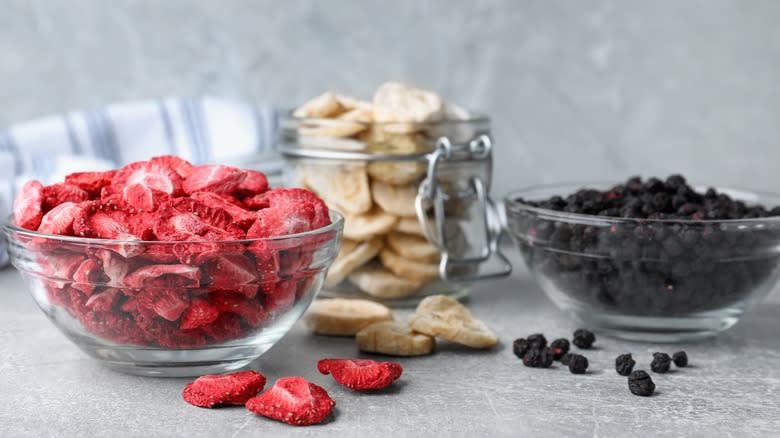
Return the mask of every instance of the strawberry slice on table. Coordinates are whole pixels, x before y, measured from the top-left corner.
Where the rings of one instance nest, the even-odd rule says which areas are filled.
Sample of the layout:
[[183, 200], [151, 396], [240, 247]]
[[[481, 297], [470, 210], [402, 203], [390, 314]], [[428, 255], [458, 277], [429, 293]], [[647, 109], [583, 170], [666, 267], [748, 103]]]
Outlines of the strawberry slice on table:
[[19, 191], [14, 201], [13, 206], [14, 224], [22, 228], [30, 230], [37, 230], [43, 218], [43, 203], [44, 197], [42, 184], [35, 180], [30, 180], [23, 185]]
[[235, 192], [247, 176], [246, 172], [238, 168], [224, 165], [202, 165], [193, 167], [191, 174], [183, 181], [183, 190], [188, 194], [203, 191], [224, 194], [231, 194]]
[[402, 375], [403, 370], [400, 364], [396, 362], [379, 362], [371, 360], [355, 359], [323, 359], [318, 362], [318, 370], [323, 374], [331, 374], [339, 384], [355, 391], [369, 391], [382, 389], [387, 387]]
[[69, 202], [65, 202], [52, 209], [44, 215], [38, 228], [39, 232], [47, 234], [64, 235], [70, 236], [74, 234], [73, 227], [74, 220], [82, 214], [83, 208], [80, 204]]
[[80, 203], [84, 201], [89, 200], [90, 196], [88, 192], [75, 185], [64, 183], [55, 184], [43, 187], [43, 205], [45, 212], [65, 202], [69, 202]]
[[321, 423], [332, 411], [336, 403], [323, 388], [307, 381], [302, 377], [285, 377], [277, 380], [271, 388], [246, 402], [246, 408], [254, 413], [295, 426], [303, 426]]
[[210, 408], [220, 405], [243, 405], [263, 389], [266, 382], [265, 376], [257, 371], [249, 370], [223, 375], [205, 375], [198, 378], [193, 382], [186, 385], [182, 393], [182, 397], [186, 402], [195, 406]]
[[117, 172], [116, 170], [107, 170], [109, 171], [83, 172], [73, 173], [66, 176], [64, 180], [65, 183], [76, 186], [89, 193], [91, 197], [98, 197], [100, 194], [103, 187], [109, 186]]

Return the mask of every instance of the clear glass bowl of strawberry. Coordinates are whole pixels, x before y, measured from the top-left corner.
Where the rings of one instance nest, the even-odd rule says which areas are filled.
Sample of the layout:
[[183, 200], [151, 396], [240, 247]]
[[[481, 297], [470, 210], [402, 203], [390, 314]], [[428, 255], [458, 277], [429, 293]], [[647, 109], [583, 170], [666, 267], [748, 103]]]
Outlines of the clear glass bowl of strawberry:
[[53, 188], [32, 182], [25, 185], [17, 197], [13, 216], [5, 224], [12, 263], [21, 273], [37, 303], [53, 323], [86, 353], [114, 369], [138, 375], [183, 376], [234, 370], [249, 364], [280, 340], [305, 311], [322, 286], [326, 272], [338, 252], [343, 224], [342, 216], [326, 207], [314, 194], [298, 189], [268, 189], [267, 185], [241, 186], [247, 178], [259, 179], [257, 172], [221, 166], [193, 166], [169, 156], [172, 163], [133, 165], [102, 176], [72, 177]]

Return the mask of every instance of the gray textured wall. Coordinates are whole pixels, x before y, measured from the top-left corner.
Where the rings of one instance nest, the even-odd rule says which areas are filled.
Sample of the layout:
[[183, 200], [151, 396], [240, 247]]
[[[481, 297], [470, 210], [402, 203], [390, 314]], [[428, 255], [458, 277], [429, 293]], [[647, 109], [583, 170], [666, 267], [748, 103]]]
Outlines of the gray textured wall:
[[488, 111], [493, 117], [497, 149], [496, 194], [524, 185], [561, 180], [618, 179], [633, 173], [658, 174], [680, 171], [698, 181], [780, 191], [780, 178], [775, 171], [780, 155], [780, 2], [772, 0], [564, 1], [258, 1], [0, 0], [0, 124], [5, 125], [53, 112], [94, 106], [111, 101], [163, 95], [217, 95], [290, 105], [329, 88], [368, 95], [378, 83], [393, 77], [438, 90], [455, 102]]

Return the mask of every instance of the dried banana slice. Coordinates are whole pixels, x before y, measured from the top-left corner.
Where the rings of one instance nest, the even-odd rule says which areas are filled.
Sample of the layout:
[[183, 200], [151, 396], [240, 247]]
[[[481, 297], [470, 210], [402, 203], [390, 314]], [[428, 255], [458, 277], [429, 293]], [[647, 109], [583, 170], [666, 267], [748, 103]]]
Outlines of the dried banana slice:
[[357, 333], [356, 338], [357, 344], [360, 351], [398, 356], [415, 356], [426, 355], [432, 353], [435, 347], [435, 338], [422, 334], [413, 332], [411, 328], [405, 323], [389, 321], [372, 324]]
[[416, 235], [408, 234], [393, 231], [388, 234], [386, 239], [389, 246], [400, 256], [408, 259], [425, 263], [437, 263], [440, 259], [440, 253], [439, 249], [423, 238]]
[[390, 249], [386, 247], [381, 250], [379, 254], [379, 258], [382, 264], [389, 270], [399, 277], [422, 282], [432, 281], [440, 278], [438, 264], [431, 264], [419, 262], [407, 259], [400, 256]]
[[373, 114], [373, 106], [372, 102], [362, 100], [353, 96], [341, 94], [337, 94], [335, 97], [345, 111], [348, 111], [356, 109], [369, 109]]
[[308, 101], [296, 109], [292, 114], [296, 117], [324, 118], [331, 117], [343, 112], [343, 107], [333, 92], [327, 92]]
[[388, 184], [397, 185], [404, 185], [413, 184], [416, 186], [425, 175], [427, 171], [425, 164], [421, 162], [411, 161], [404, 162], [400, 161], [374, 161], [367, 164], [367, 171], [370, 177], [374, 179]]
[[345, 215], [343, 234], [345, 238], [355, 240], [367, 240], [377, 236], [386, 234], [394, 227], [397, 221], [397, 217], [383, 211], [380, 208], [376, 207], [367, 213], [355, 215]]
[[304, 319], [306, 326], [313, 332], [318, 334], [340, 336], [353, 336], [362, 329], [376, 322], [393, 320], [391, 311], [386, 306], [368, 300], [335, 298], [333, 299], [321, 299], [316, 301], [310, 306]]
[[411, 134], [400, 134], [386, 131], [383, 125], [372, 124], [370, 129], [359, 134], [358, 139], [366, 143], [369, 150], [391, 154], [408, 154], [421, 153], [430, 151], [432, 147], [424, 136], [415, 133]]
[[441, 295], [427, 297], [420, 302], [414, 316], [410, 319], [409, 324], [413, 331], [438, 337], [474, 348], [489, 348], [495, 346], [498, 342], [497, 336], [481, 321], [473, 317], [468, 309], [454, 299]]
[[366, 213], [371, 210], [373, 203], [368, 178], [364, 164], [341, 164], [336, 165], [309, 166], [305, 169], [307, 185], [315, 189], [316, 193], [322, 197], [327, 203], [331, 204], [338, 210], [346, 215]]
[[398, 186], [391, 185], [374, 179], [370, 184], [371, 188], [371, 193], [375, 202], [386, 212], [399, 216], [411, 216], [416, 214], [415, 203], [418, 190], [416, 186], [412, 185]]
[[382, 239], [378, 237], [367, 241], [361, 242], [353, 241], [346, 239], [342, 242], [342, 245], [337, 257], [329, 269], [327, 277], [324, 283], [325, 287], [333, 287], [339, 283], [356, 269], [364, 265], [378, 254], [383, 245]]
[[[351, 137], [367, 129], [373, 117], [371, 108], [359, 107], [347, 111], [334, 118], [319, 120], [315, 122], [307, 123], [303, 126], [299, 128], [299, 132], [302, 136], [311, 137], [329, 137], [344, 138]], [[343, 143], [339, 149], [345, 149]], [[365, 148], [364, 144], [361, 149]]]
[[418, 292], [423, 283], [419, 281], [402, 278], [395, 275], [381, 266], [364, 266], [351, 273], [348, 277], [350, 281], [367, 294], [377, 298], [390, 299], [403, 298], [413, 295]]
[[375, 121], [382, 123], [392, 123], [385, 126], [390, 131], [404, 133], [413, 132], [419, 129], [418, 123], [443, 119], [445, 110], [444, 103], [440, 97], [434, 93], [411, 87], [395, 82], [388, 82], [383, 84], [377, 89], [373, 99]]
[[406, 216], [404, 217], [400, 217], [398, 221], [393, 229], [400, 232], [417, 235], [425, 238], [425, 235], [422, 224], [418, 220], [417, 216]]

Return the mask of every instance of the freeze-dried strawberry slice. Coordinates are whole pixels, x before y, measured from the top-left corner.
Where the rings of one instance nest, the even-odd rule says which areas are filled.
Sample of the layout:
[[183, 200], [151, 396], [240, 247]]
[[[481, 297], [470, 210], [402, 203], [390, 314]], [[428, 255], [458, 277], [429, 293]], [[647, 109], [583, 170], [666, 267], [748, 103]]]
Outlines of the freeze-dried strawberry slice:
[[38, 231], [42, 233], [60, 235], [73, 235], [73, 222], [82, 212], [83, 208], [78, 204], [70, 202], [66, 202], [59, 205], [51, 210], [43, 216]]
[[194, 329], [214, 322], [219, 317], [219, 310], [205, 299], [195, 299], [191, 304], [182, 317], [180, 328], [184, 329]]
[[14, 224], [22, 228], [30, 230], [37, 230], [43, 217], [43, 187], [41, 183], [35, 180], [30, 180], [23, 185], [16, 196], [13, 204]]
[[295, 280], [284, 280], [265, 285], [263, 288], [264, 292], [263, 300], [264, 306], [267, 312], [276, 314], [280, 314], [292, 307], [296, 299], [296, 295], [297, 285]]
[[45, 212], [65, 202], [80, 203], [89, 199], [90, 197], [89, 193], [75, 185], [64, 183], [59, 183], [43, 187], [42, 191], [43, 195], [43, 207]]
[[240, 185], [246, 176], [245, 172], [239, 168], [223, 165], [201, 165], [193, 167], [191, 174], [183, 181], [183, 188], [186, 193], [190, 194], [201, 191], [205, 191], [223, 194], [232, 194]]
[[125, 277], [124, 282], [125, 286], [133, 288], [154, 287], [175, 288], [179, 287], [191, 288], [198, 287], [201, 275], [200, 271], [197, 267], [181, 264], [173, 265], [153, 265], [141, 267]]
[[245, 169], [246, 176], [237, 189], [235, 195], [241, 198], [252, 196], [265, 192], [268, 188], [268, 181], [266, 175], [263, 173], [255, 170]]
[[89, 258], [82, 261], [72, 275], [73, 281], [72, 287], [82, 292], [88, 297], [90, 297], [98, 285], [100, 285], [106, 282], [106, 277], [97, 261], [93, 259]]
[[265, 194], [267, 196], [270, 208], [285, 207], [295, 207], [302, 204], [307, 205], [311, 205], [314, 210], [314, 217], [311, 224], [311, 229], [315, 229], [323, 227], [331, 223], [328, 208], [324, 201], [311, 191], [300, 188], [282, 188], [269, 191]]
[[238, 294], [227, 292], [211, 292], [209, 295], [209, 300], [220, 313], [232, 313], [241, 316], [250, 327], [258, 327], [267, 318], [267, 314], [261, 304], [256, 299], [247, 299]]
[[225, 255], [212, 258], [203, 262], [202, 270], [210, 278], [209, 287], [216, 290], [228, 290], [237, 288], [240, 286], [251, 286], [247, 289], [241, 288], [241, 292], [251, 298], [257, 291], [258, 274], [255, 265], [246, 257], [242, 255]]
[[64, 182], [78, 187], [87, 192], [93, 197], [99, 196], [103, 187], [110, 185], [112, 180], [118, 171], [114, 170], [108, 170], [110, 171], [86, 172], [81, 172], [69, 174], [65, 177]]
[[220, 343], [241, 338], [245, 334], [242, 325], [240, 316], [232, 313], [223, 313], [213, 322], [199, 328], [215, 342]]
[[74, 273], [82, 263], [85, 257], [79, 254], [69, 253], [50, 253], [40, 259], [43, 275], [59, 288], [64, 287], [65, 283], [70, 281]]
[[307, 381], [302, 377], [285, 377], [277, 380], [272, 387], [262, 394], [251, 399], [246, 402], [247, 409], [257, 414], [296, 426], [303, 426], [321, 423], [331, 412], [336, 403], [323, 388]]
[[256, 218], [254, 213], [245, 209], [242, 204], [234, 198], [228, 195], [221, 195], [209, 192], [196, 192], [191, 195], [191, 198], [201, 202], [205, 205], [214, 208], [220, 208], [224, 210], [231, 216], [233, 220], [241, 229], [246, 230], [253, 224]]
[[167, 320], [172, 321], [179, 319], [190, 303], [188, 292], [178, 289], [170, 289], [148, 288], [141, 291], [136, 297], [136, 306], [151, 310], [156, 314]]
[[315, 214], [313, 206], [308, 204], [301, 204], [297, 206], [287, 206], [263, 209], [256, 213], [257, 219], [247, 232], [247, 239], [273, 237], [299, 233], [311, 230]]
[[169, 167], [175, 171], [183, 178], [187, 178], [191, 174], [193, 166], [190, 162], [179, 157], [171, 155], [152, 157], [148, 162], [155, 164], [160, 164]]
[[192, 238], [198, 236], [205, 240], [218, 241], [242, 239], [245, 235], [244, 231], [234, 224], [231, 216], [223, 209], [210, 207], [194, 199], [186, 198], [176, 198], [162, 204], [157, 211], [158, 220], [154, 225], [154, 233], [158, 239], [168, 241], [197, 240]]
[[109, 312], [113, 310], [121, 295], [118, 289], [112, 288], [108, 288], [89, 297], [85, 304], [88, 307], [92, 310], [98, 312]]
[[264, 193], [256, 195], [247, 197], [242, 200], [243, 205], [250, 210], [255, 211], [267, 208], [270, 206], [268, 197]]
[[123, 286], [126, 276], [132, 268], [132, 265], [123, 257], [111, 251], [104, 249], [99, 249], [95, 251], [95, 256], [101, 261], [103, 272], [108, 278], [108, 284], [112, 286]]
[[145, 211], [153, 211], [159, 203], [171, 197], [181, 193], [182, 179], [178, 173], [167, 165], [157, 162], [137, 162], [127, 165], [119, 170], [113, 179], [112, 184], [121, 187], [124, 200], [133, 207]]
[[121, 210], [114, 204], [105, 203], [100, 201], [90, 201], [82, 203], [82, 212], [74, 221], [73, 228], [76, 235], [81, 237], [110, 239], [115, 240], [138, 240], [138, 236], [133, 235], [128, 225], [129, 221], [127, 213]]
[[209, 408], [219, 405], [243, 405], [251, 398], [257, 395], [265, 387], [266, 379], [264, 375], [252, 370], [223, 375], [205, 375], [198, 378], [193, 382], [186, 385], [182, 393], [182, 397], [186, 402], [195, 406]]
[[402, 375], [403, 370], [400, 364], [396, 362], [379, 362], [371, 360], [353, 359], [323, 359], [318, 362], [318, 370], [323, 374], [331, 374], [338, 383], [346, 387], [355, 391], [369, 391], [382, 389], [387, 387]]

